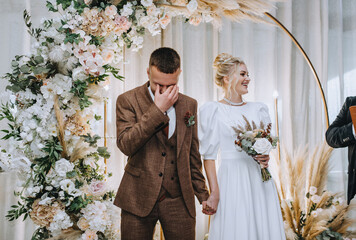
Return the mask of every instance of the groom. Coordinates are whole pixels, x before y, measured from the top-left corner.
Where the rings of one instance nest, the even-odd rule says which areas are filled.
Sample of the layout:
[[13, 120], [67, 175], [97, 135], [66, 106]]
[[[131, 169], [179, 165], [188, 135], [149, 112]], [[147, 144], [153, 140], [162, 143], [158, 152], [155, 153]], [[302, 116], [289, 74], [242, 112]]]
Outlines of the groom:
[[[197, 107], [197, 101], [178, 92], [177, 83], [181, 72], [180, 65], [180, 58], [177, 52], [170, 48], [159, 48], [151, 54], [147, 71], [149, 81], [143, 85], [121, 95], [117, 99], [117, 144], [119, 148], [128, 158], [124, 174], [115, 199], [114, 204], [122, 209], [121, 222], [121, 232], [122, 240], [152, 240], [156, 223], [159, 219], [163, 230], [166, 240], [195, 239], [195, 194], [201, 203], [206, 201], [209, 195], [202, 172], [202, 165], [199, 152], [196, 121]], [[190, 117], [193, 121], [187, 121]]]
[[334, 148], [348, 147], [348, 158], [349, 162], [348, 171], [348, 188], [347, 199], [348, 205], [356, 193], [356, 136], [355, 132], [356, 126], [356, 96], [351, 97], [347, 97], [345, 102], [337, 117], [327, 130], [326, 135], [326, 140], [329, 145]]

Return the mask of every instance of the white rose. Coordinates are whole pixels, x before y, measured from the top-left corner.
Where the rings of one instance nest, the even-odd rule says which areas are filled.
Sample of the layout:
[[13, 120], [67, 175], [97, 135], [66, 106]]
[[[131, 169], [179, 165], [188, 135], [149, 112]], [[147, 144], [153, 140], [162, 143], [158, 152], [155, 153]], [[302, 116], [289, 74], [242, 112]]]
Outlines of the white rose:
[[265, 138], [260, 138], [258, 139], [257, 139], [253, 146], [252, 146], [255, 151], [259, 154], [264, 155], [268, 155], [270, 152], [272, 148], [272, 146], [270, 142]]
[[310, 194], [313, 195], [317, 193], [317, 188], [313, 186], [310, 186], [309, 191]]
[[67, 160], [63, 158], [61, 159], [55, 163], [55, 167], [54, 168], [58, 176], [65, 178], [66, 177], [66, 173], [72, 171], [74, 168], [73, 164], [71, 163]]

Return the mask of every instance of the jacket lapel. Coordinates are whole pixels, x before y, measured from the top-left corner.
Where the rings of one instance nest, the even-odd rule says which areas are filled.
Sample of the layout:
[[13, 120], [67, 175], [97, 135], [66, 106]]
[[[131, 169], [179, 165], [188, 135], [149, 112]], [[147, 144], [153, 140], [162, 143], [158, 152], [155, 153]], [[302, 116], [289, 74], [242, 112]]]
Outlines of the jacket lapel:
[[187, 128], [184, 121], [184, 117], [187, 110], [187, 104], [185, 100], [181, 94], [179, 94], [179, 97], [177, 103], [175, 104], [176, 116], [176, 121], [177, 141], [177, 157], [178, 159], [179, 155], [184, 139]]
[[139, 106], [142, 112], [143, 113], [147, 112], [147, 111], [153, 102], [153, 101], [148, 90], [149, 81], [148, 83], [147, 81], [145, 84], [138, 88], [138, 90], [136, 93], [136, 98]]

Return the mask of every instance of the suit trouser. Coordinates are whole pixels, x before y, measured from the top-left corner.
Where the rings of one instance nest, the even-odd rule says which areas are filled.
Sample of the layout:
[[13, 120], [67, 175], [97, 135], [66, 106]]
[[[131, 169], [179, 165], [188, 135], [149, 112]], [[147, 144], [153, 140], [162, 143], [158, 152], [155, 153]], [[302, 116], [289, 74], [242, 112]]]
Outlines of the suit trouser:
[[167, 196], [162, 201], [157, 201], [151, 213], [146, 217], [140, 217], [123, 210], [121, 214], [121, 236], [122, 240], [152, 240], [156, 224], [159, 219], [163, 230], [164, 236], [166, 240], [195, 240], [195, 218], [191, 217], [186, 207], [182, 196], [175, 198], [171, 198]]

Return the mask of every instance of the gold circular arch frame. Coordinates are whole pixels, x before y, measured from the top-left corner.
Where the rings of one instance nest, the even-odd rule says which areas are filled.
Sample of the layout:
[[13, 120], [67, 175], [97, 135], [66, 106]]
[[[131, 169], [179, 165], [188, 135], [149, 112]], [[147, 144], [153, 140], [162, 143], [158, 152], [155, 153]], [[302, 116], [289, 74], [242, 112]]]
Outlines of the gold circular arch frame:
[[277, 19], [267, 12], [264, 13], [264, 14], [275, 22], [291, 39], [300, 51], [307, 62], [309, 66], [312, 71], [316, 82], [317, 82], [323, 102], [324, 106], [324, 110], [326, 121], [327, 129], [329, 126], [329, 119], [328, 108], [325, 96], [324, 91], [317, 73], [313, 65], [308, 56], [304, 50], [296, 39], [284, 25]]
[[[317, 83], [322, 98], [326, 123], [327, 128], [329, 127], [330, 123], [329, 124], [329, 119], [328, 108], [324, 91], [322, 86], [318, 75], [311, 61], [306, 53], [302, 47], [296, 39], [288, 29], [277, 19], [269, 13], [265, 12], [264, 14], [268, 17], [275, 23], [288, 35], [299, 50], [302, 54], [308, 64], [310, 68], [313, 73], [314, 78]], [[107, 147], [107, 101], [105, 101], [104, 104], [104, 146]], [[161, 35], [161, 46], [165, 45], [164, 44], [164, 31], [162, 28]], [[163, 240], [164, 238], [162, 228], [160, 230], [160, 239]], [[105, 158], [105, 163], [106, 167], [105, 172], [107, 171], [107, 161]], [[208, 228], [210, 227], [210, 217], [209, 215]], [[278, 128], [277, 131], [279, 131]]]

